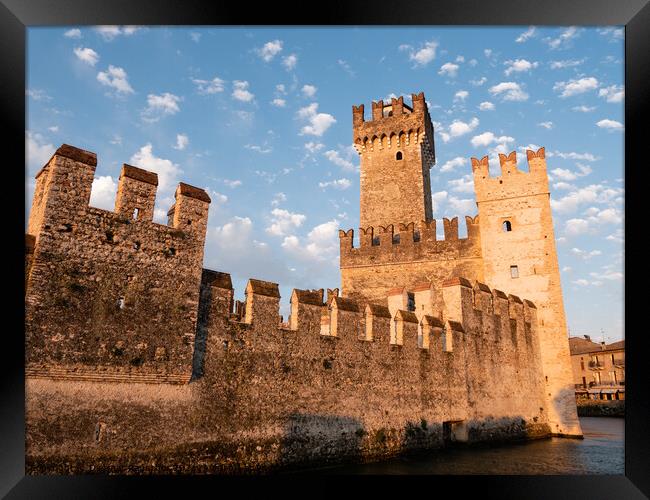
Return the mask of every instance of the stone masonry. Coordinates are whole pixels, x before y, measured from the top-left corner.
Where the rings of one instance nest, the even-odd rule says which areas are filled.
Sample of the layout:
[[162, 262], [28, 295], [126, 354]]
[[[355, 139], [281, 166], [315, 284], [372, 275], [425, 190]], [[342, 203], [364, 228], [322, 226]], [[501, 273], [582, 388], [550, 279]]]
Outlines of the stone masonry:
[[[363, 120], [363, 106], [353, 108], [355, 142], [362, 158], [361, 242], [355, 249], [352, 231], [340, 231], [342, 290], [294, 290], [290, 298], [291, 315], [285, 323], [279, 315], [279, 285], [251, 278], [244, 303], [236, 302], [229, 274], [201, 268], [210, 199], [203, 190], [180, 182], [167, 225], [152, 222], [158, 176], [129, 164], [122, 168], [114, 212], [88, 206], [97, 159], [95, 154], [63, 144], [38, 174], [25, 251], [26, 421], [26, 460], [28, 473], [233, 473], [354, 460], [376, 460], [411, 451], [443, 447], [457, 442], [478, 443], [581, 434], [573, 408], [563, 398], [562, 301], [545, 179], [543, 149], [530, 155], [531, 173], [517, 172], [506, 162], [510, 177], [492, 181], [473, 159], [479, 217], [467, 218], [468, 238], [458, 238], [458, 219], [444, 220], [445, 239], [438, 242], [432, 212], [428, 171], [433, 161], [433, 131], [423, 95], [418, 94], [410, 108], [397, 98], [388, 106], [373, 104], [373, 123]], [[510, 242], [499, 239], [504, 216], [511, 223]], [[512, 264], [519, 266], [519, 278], [503, 279]], [[382, 179], [390, 167], [395, 175]]]

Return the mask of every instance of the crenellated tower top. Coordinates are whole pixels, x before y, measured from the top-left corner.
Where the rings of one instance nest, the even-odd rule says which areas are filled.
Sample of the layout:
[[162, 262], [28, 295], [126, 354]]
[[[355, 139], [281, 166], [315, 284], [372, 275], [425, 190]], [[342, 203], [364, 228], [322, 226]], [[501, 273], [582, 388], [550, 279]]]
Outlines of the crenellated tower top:
[[353, 143], [361, 158], [360, 227], [393, 225], [405, 221], [432, 220], [431, 192], [429, 170], [435, 161], [434, 131], [423, 92], [412, 96], [412, 106], [405, 104], [403, 97], [392, 98], [389, 104], [381, 100], [372, 103], [372, 116], [370, 121], [365, 120], [364, 105], [353, 106]]

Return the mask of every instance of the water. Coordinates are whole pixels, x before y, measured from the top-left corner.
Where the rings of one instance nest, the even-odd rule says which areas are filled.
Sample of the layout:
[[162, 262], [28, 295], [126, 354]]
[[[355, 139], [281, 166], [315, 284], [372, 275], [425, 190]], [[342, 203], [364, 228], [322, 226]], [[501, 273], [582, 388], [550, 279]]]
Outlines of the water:
[[553, 438], [530, 442], [499, 446], [440, 450], [423, 456], [400, 458], [378, 463], [338, 466], [308, 471], [329, 474], [624, 474], [624, 418], [584, 417], [580, 418], [585, 440]]

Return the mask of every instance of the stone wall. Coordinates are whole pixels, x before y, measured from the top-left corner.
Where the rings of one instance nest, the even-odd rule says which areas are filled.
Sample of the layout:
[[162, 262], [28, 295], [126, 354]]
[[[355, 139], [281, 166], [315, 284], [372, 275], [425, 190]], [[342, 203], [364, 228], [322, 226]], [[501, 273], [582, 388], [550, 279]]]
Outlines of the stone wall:
[[[551, 424], [554, 433], [564, 435], [582, 435], [576, 411], [566, 323], [550, 203], [547, 172], [544, 148], [540, 148], [537, 152], [527, 150], [529, 171], [522, 171], [517, 168], [516, 151], [507, 155], [499, 154], [501, 175], [490, 176], [487, 156], [480, 160], [472, 158], [472, 165], [479, 216], [485, 282], [491, 285], [532, 300], [538, 308], [540, 349]], [[505, 221], [510, 223], [510, 231], [503, 230]], [[516, 277], [511, 273], [511, 266], [517, 266]]]
[[483, 281], [483, 266], [478, 218], [466, 217], [468, 238], [458, 238], [458, 218], [444, 219], [444, 240], [436, 240], [436, 220], [414, 224], [361, 229], [359, 247], [353, 247], [354, 230], [339, 231], [340, 243], [340, 259], [342, 294], [355, 299], [379, 302], [384, 301], [390, 290], [396, 287], [405, 287], [410, 290], [422, 282], [433, 282], [438, 288], [447, 279], [460, 276]]
[[[462, 279], [448, 281], [443, 288], [429, 287], [445, 305], [439, 317], [422, 317], [401, 309], [392, 318], [382, 306], [368, 306], [333, 295], [323, 304], [321, 291], [293, 291], [289, 326], [280, 323], [278, 285], [252, 280], [247, 287], [245, 310], [241, 316], [232, 312], [233, 292], [228, 274], [203, 271], [197, 344], [195, 379], [186, 385], [60, 381], [27, 377], [27, 465], [29, 473], [112, 472], [130, 473], [167, 472], [235, 472], [261, 470], [285, 466], [383, 458], [406, 452], [441, 447], [451, 440], [472, 442], [526, 439], [549, 435], [538, 356], [536, 310], [532, 304]], [[321, 334], [323, 321], [331, 334]], [[416, 299], [416, 310], [426, 307]]]
[[204, 191], [184, 184], [177, 188], [173, 226], [152, 223], [157, 175], [128, 165], [123, 168], [116, 204], [118, 213], [88, 206], [96, 161], [95, 155], [64, 144], [53, 156], [37, 177], [37, 190], [29, 224], [34, 243], [26, 258], [26, 367], [27, 375], [88, 380], [162, 380], [186, 382], [190, 379], [198, 308], [204, 241], [210, 199]]

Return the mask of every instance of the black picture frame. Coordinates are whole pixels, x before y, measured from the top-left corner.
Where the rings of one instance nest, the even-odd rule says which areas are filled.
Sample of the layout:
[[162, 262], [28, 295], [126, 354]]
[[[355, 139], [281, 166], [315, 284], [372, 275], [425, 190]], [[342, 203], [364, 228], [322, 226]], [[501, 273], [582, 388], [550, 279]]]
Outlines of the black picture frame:
[[[519, 0], [446, 0], [403, 4], [385, 1], [350, 3], [338, 0], [322, 4], [266, 4], [211, 3], [199, 0], [111, 0], [2, 0], [0, 7], [0, 61], [2, 100], [5, 220], [3, 225], [6, 239], [13, 243], [4, 247], [9, 258], [5, 263], [6, 284], [3, 345], [0, 349], [2, 400], [0, 407], [0, 494], [12, 498], [111, 498], [136, 496], [190, 496], [195, 488], [207, 487], [214, 494], [224, 494], [224, 485], [237, 487], [237, 495], [245, 494], [250, 485], [267, 488], [289, 477], [259, 478], [189, 477], [25, 476], [24, 381], [24, 304], [19, 283], [24, 283], [24, 193], [25, 87], [26, 28], [32, 26], [121, 24], [156, 25], [392, 25], [625, 25], [625, 157], [628, 167], [625, 171], [625, 235], [628, 255], [625, 264], [625, 309], [627, 354], [625, 444], [625, 476], [457, 476], [401, 477], [392, 482], [407, 496], [422, 488], [431, 495], [441, 495], [443, 487], [451, 487], [455, 497], [474, 487], [481, 497], [516, 498], [643, 498], [650, 495], [648, 417], [649, 401], [647, 374], [643, 371], [647, 333], [642, 324], [646, 292], [636, 284], [646, 285], [640, 274], [645, 266], [633, 253], [643, 251], [643, 245], [632, 243], [645, 235], [644, 225], [638, 220], [646, 214], [638, 201], [644, 198], [646, 186], [641, 180], [641, 172], [647, 169], [645, 127], [648, 121], [650, 94], [650, 0], [543, 0], [527, 2]], [[276, 486], [280, 491], [310, 494], [319, 490], [338, 496], [344, 493], [344, 488], [324, 477], [300, 477], [305, 486], [296, 486], [296, 477], [291, 476], [293, 488], [287, 489], [285, 480]], [[385, 491], [387, 478], [361, 478], [366, 495], [375, 487]]]

